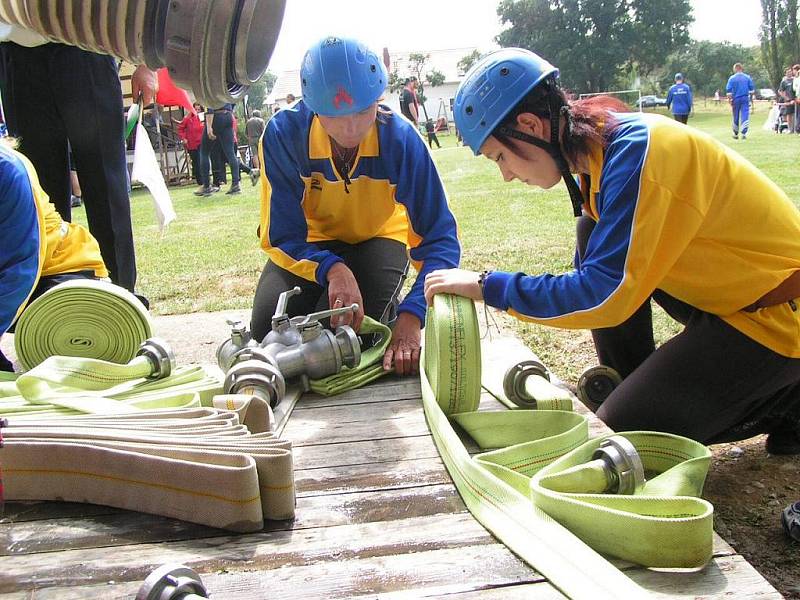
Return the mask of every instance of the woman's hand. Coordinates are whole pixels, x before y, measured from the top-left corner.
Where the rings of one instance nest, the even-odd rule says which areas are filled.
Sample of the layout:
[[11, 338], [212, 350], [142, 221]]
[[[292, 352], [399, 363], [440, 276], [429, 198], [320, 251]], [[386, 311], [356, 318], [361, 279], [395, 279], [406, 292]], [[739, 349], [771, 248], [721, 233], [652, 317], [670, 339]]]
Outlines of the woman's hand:
[[418, 374], [419, 366], [421, 339], [421, 324], [418, 318], [411, 313], [403, 312], [398, 315], [392, 334], [392, 340], [384, 355], [383, 362], [383, 369], [388, 372], [394, 367], [395, 372], [400, 375]]
[[155, 102], [156, 96], [159, 88], [157, 72], [151, 70], [145, 65], [138, 65], [131, 77], [131, 91], [135, 102], [141, 93], [143, 106], [147, 106]]
[[352, 272], [344, 263], [338, 262], [331, 267], [327, 274], [329, 305], [332, 309], [348, 306], [354, 303], [358, 304], [358, 310], [355, 314], [351, 313], [331, 317], [331, 328], [349, 324], [357, 333], [364, 316], [363, 300], [356, 280]]
[[481, 288], [479, 284], [479, 273], [461, 269], [445, 269], [433, 271], [426, 276], [424, 287], [426, 301], [430, 306], [433, 300], [433, 296], [440, 293], [449, 293], [470, 298], [476, 301], [482, 301], [483, 297]]

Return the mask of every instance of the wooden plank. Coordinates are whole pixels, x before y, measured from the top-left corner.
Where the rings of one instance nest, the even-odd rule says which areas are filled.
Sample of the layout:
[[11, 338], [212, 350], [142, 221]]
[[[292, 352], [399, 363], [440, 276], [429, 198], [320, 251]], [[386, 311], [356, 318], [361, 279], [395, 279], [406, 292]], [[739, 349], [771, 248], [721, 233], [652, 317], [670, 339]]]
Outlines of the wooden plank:
[[377, 440], [373, 439], [335, 444], [329, 444], [298, 446], [293, 448], [293, 461], [296, 469], [309, 469], [375, 463], [391, 463], [395, 461], [421, 459], [436, 457], [439, 455], [429, 434], [386, 440]]
[[[49, 552], [3, 558], [0, 562], [0, 592], [10, 592], [23, 588], [81, 585], [110, 580], [143, 580], [153, 567], [167, 560], [185, 564], [200, 571], [211, 570], [215, 564], [229, 569], [245, 563], [248, 570], [257, 569], [263, 571], [316, 564], [447, 549], [496, 546], [496, 541], [466, 513], [451, 515], [438, 515], [385, 523], [372, 523], [238, 536], [224, 536], [214, 539], [183, 541], [166, 544], [122, 545], [110, 552], [107, 548], [69, 550], [58, 553]], [[502, 576], [499, 571], [488, 567], [486, 576], [495, 577]]]
[[[212, 561], [204, 561], [200, 576], [214, 598], [254, 599], [300, 597], [304, 599], [328, 599], [378, 595], [400, 592], [407, 597], [419, 597], [427, 592], [435, 593], [479, 590], [491, 585], [505, 586], [513, 584], [541, 582], [542, 587], [548, 587], [542, 578], [499, 544], [490, 544], [382, 555], [353, 559], [331, 557], [324, 561], [270, 569], [259, 568], [251, 563], [252, 550], [243, 546], [238, 571], [235, 566]], [[89, 598], [113, 599], [132, 598], [147, 573], [137, 570], [131, 571], [120, 562], [114, 572], [131, 581], [120, 584], [121, 579], [102, 579], [100, 572], [92, 579], [88, 576], [85, 584], [76, 587], [62, 584], [55, 587], [36, 587], [35, 600], [75, 600]], [[0, 596], [4, 599], [30, 598], [30, 592], [18, 591]], [[338, 536], [337, 541], [345, 545], [345, 536]], [[379, 539], [383, 534], [377, 530], [372, 536]], [[551, 592], [547, 590], [542, 598], [552, 598]]]
[[[138, 543], [150, 543], [229, 536], [230, 532], [157, 516], [121, 510], [116, 514], [84, 519], [53, 520], [7, 524], [0, 527], [0, 544], [4, 555], [14, 556], [39, 553], [54, 553], [84, 548], [108, 547]], [[466, 508], [452, 485], [430, 485], [402, 489], [303, 497], [297, 499], [297, 518], [291, 521], [266, 521], [264, 529], [268, 532], [394, 521], [436, 515], [445, 515], [466, 512]], [[3, 563], [0, 558], [0, 578]]]
[[301, 410], [332, 406], [339, 406], [368, 403], [383, 402], [389, 402], [397, 400], [421, 398], [421, 387], [419, 378], [409, 377], [402, 378], [393, 376], [385, 376], [369, 385], [334, 396], [327, 397], [312, 393], [305, 394], [298, 403], [295, 410]]
[[344, 493], [356, 491], [370, 491], [396, 489], [425, 485], [448, 484], [451, 480], [439, 458], [429, 458], [427, 459], [395, 461], [388, 463], [375, 463], [325, 468], [295, 470], [295, 482], [298, 496]]
[[354, 406], [332, 406], [297, 412], [293, 415], [284, 431], [283, 437], [292, 440], [293, 446], [302, 446], [310, 444], [327, 444], [357, 441], [369, 439], [387, 439], [429, 434], [419, 399], [382, 403], [373, 403]]
[[62, 519], [96, 516], [116, 513], [117, 509], [101, 505], [59, 502], [29, 501], [11, 501], [5, 503], [3, 517], [0, 521], [0, 529], [3, 523], [15, 522], [32, 521], [57, 518]]

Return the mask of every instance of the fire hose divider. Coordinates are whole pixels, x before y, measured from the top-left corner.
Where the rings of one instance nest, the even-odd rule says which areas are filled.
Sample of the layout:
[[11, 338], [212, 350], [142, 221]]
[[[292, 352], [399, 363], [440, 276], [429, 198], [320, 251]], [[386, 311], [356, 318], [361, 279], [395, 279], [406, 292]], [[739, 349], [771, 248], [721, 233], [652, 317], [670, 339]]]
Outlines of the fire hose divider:
[[30, 304], [20, 317], [16, 326], [15, 337], [15, 350], [23, 369], [29, 370], [51, 356], [72, 356], [97, 359], [117, 363], [126, 363], [134, 358], [142, 342], [151, 336], [152, 327], [148, 311], [134, 295], [119, 286], [103, 281], [83, 279], [76, 279], [59, 284], [46, 292]]
[[[603, 555], [625, 559], [648, 567], [701, 568], [712, 556], [713, 506], [699, 497], [712, 454], [704, 445], [678, 436], [652, 432], [629, 432], [588, 440], [588, 419], [568, 410], [525, 410], [477, 411], [480, 394], [480, 340], [474, 304], [470, 299], [448, 295], [436, 295], [427, 315], [421, 370], [423, 406], [437, 449], [468, 509], [496, 537], [570, 598], [644, 598], [649, 594], [608, 561]], [[451, 422], [457, 423], [485, 451], [470, 457]]]

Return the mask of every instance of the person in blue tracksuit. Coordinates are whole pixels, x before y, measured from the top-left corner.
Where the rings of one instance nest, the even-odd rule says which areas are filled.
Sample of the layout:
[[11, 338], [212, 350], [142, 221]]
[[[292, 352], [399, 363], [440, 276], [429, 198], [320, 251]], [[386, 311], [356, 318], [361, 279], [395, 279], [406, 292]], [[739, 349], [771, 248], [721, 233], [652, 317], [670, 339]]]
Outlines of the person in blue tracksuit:
[[685, 83], [682, 73], [676, 73], [675, 78], [675, 84], [669, 88], [667, 99], [667, 108], [672, 110], [673, 115], [676, 121], [686, 124], [693, 107], [693, 100], [691, 87]]
[[751, 98], [755, 90], [754, 84], [750, 76], [743, 71], [743, 67], [741, 63], [734, 64], [734, 73], [729, 79], [726, 86], [726, 91], [728, 100], [732, 107], [733, 117], [733, 139], [739, 139], [740, 131], [742, 139], [746, 139], [747, 134], [749, 127], [749, 117]]
[[[392, 340], [383, 360], [384, 368], [402, 375], [417, 372], [426, 305], [423, 293], [424, 277], [433, 270], [458, 266], [460, 253], [455, 220], [449, 209], [442, 182], [423, 139], [410, 122], [379, 103], [389, 81], [385, 66], [375, 53], [356, 40], [329, 36], [309, 48], [301, 66], [302, 99], [279, 112], [268, 123], [261, 140], [261, 245], [269, 258], [256, 289], [251, 322], [253, 336], [260, 341], [269, 331], [279, 294], [298, 285], [303, 292], [288, 301], [289, 316], [357, 304], [358, 313], [332, 320], [331, 326], [352, 324], [357, 331], [365, 314], [384, 323], [393, 323]], [[415, 283], [399, 305], [397, 301], [410, 259], [419, 273]]]

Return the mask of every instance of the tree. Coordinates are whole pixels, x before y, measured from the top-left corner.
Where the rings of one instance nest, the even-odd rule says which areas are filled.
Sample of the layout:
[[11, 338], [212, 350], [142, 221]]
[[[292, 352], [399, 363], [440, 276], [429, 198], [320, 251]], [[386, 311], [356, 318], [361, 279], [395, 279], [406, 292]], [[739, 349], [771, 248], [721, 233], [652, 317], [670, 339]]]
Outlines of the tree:
[[265, 98], [272, 90], [277, 79], [277, 75], [268, 70], [251, 86], [248, 92], [248, 104], [251, 110], [256, 109], [261, 110]]
[[457, 66], [459, 73], [465, 74], [482, 56], [480, 52], [476, 49], [471, 52], [471, 53], [464, 56], [458, 61]]
[[640, 73], [646, 74], [658, 66], [664, 56], [688, 43], [688, 27], [693, 20], [689, 0], [559, 0], [502, 0], [497, 9], [502, 22], [511, 25], [496, 38], [501, 46], [518, 46], [531, 49], [560, 67], [565, 86], [581, 92], [606, 91], [625, 68], [636, 64]]
[[658, 89], [648, 91], [664, 93], [674, 82], [674, 73], [681, 72], [685, 77], [687, 82], [691, 84], [696, 95], [711, 96], [718, 88], [724, 96], [726, 81], [731, 76], [733, 63], [741, 62], [748, 73], [752, 76], [757, 87], [768, 87], [769, 78], [761, 63], [759, 48], [747, 48], [743, 46], [726, 42], [699, 41], [691, 43], [686, 47], [669, 55], [665, 60], [658, 79]]
[[391, 93], [400, 90], [404, 86], [404, 82], [407, 77], [414, 76], [417, 80], [417, 97], [425, 116], [426, 121], [428, 116], [425, 104], [426, 97], [424, 93], [425, 85], [432, 87], [436, 87], [442, 85], [445, 80], [445, 75], [440, 71], [436, 69], [426, 69], [426, 64], [431, 55], [419, 52], [413, 52], [408, 55], [408, 67], [405, 75], [401, 77], [399, 73], [396, 60], [388, 79], [388, 87]]
[[798, 28], [798, 0], [761, 0], [762, 15], [761, 32], [761, 51], [764, 65], [767, 69], [772, 87], [777, 88], [784, 73], [784, 68], [800, 61], [800, 32]]

